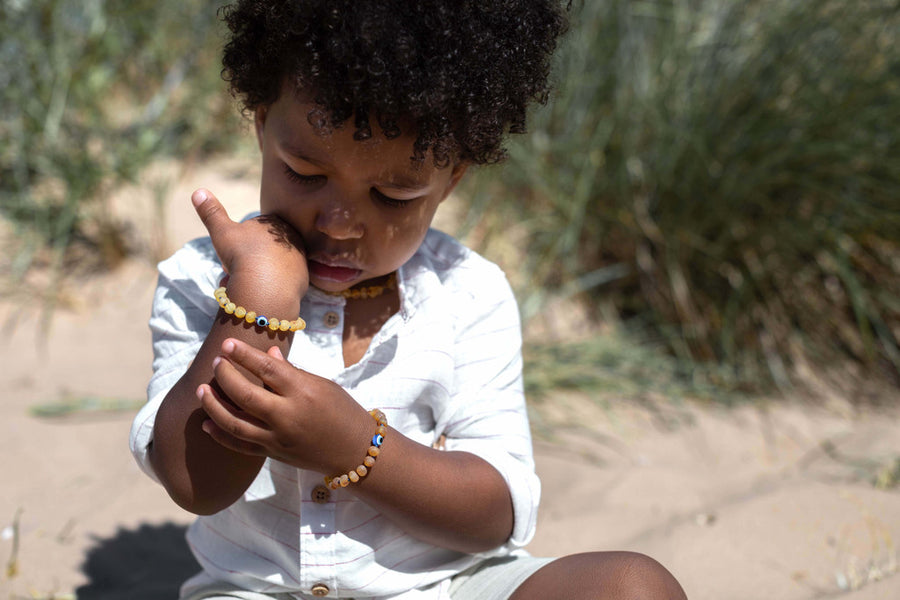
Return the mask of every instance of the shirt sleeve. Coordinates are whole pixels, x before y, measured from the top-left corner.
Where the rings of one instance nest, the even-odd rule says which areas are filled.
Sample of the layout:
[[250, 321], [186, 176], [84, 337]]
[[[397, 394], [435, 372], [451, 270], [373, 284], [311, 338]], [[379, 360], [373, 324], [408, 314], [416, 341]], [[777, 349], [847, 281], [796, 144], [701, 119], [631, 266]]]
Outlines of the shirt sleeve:
[[514, 526], [507, 544], [485, 555], [503, 554], [526, 545], [534, 536], [540, 493], [540, 483], [534, 468], [532, 443], [522, 383], [521, 328], [517, 304], [503, 272], [492, 263], [482, 270], [477, 287], [470, 286], [468, 301], [457, 302], [454, 385], [449, 407], [439, 427], [446, 437], [445, 449], [464, 451], [477, 455], [497, 469], [509, 487], [514, 513]]
[[138, 464], [147, 475], [158, 481], [149, 460], [148, 450], [153, 438], [153, 429], [157, 411], [168, 392], [182, 376], [199, 350], [211, 326], [219, 307], [212, 295], [215, 288], [224, 273], [208, 238], [202, 238], [191, 242], [158, 266], [158, 282], [154, 297], [149, 325], [152, 335], [153, 356], [152, 374], [147, 390], [148, 401], [135, 417], [130, 434], [130, 449]]

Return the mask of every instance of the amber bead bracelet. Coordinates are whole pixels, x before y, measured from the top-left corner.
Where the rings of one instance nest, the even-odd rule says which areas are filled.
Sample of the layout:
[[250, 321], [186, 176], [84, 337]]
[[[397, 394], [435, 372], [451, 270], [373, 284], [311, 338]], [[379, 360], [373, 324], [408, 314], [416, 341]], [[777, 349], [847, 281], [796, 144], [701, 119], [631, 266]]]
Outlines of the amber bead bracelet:
[[346, 487], [351, 483], [355, 483], [367, 475], [369, 470], [373, 467], [378, 456], [386, 433], [387, 421], [383, 412], [377, 409], [374, 409], [368, 412], [376, 422], [377, 428], [362, 464], [345, 474], [332, 477], [325, 476], [325, 483], [330, 489], [335, 490], [341, 487]]
[[306, 323], [303, 319], [299, 317], [293, 320], [285, 319], [270, 318], [263, 315], [259, 315], [253, 311], [249, 311], [243, 307], [237, 305], [230, 300], [226, 293], [226, 288], [223, 286], [216, 289], [214, 293], [214, 297], [220, 306], [226, 313], [262, 328], [267, 328], [272, 331], [297, 331], [305, 329]]

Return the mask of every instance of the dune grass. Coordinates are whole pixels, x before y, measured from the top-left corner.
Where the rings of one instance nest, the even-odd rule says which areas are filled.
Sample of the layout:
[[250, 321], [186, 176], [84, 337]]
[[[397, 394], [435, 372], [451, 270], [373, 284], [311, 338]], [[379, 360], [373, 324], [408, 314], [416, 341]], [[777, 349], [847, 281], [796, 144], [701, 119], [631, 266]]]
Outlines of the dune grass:
[[[890, 0], [851, 3], [840, 0], [599, 0], [574, 3], [571, 26], [554, 73], [557, 91], [550, 105], [535, 113], [529, 133], [512, 142], [501, 178], [493, 169], [463, 193], [470, 197], [469, 225], [483, 237], [512, 236], [527, 261], [513, 274], [526, 320], [560, 297], [582, 298], [620, 327], [620, 365], [658, 364], [664, 380], [736, 390], [767, 384], [791, 386], [798, 364], [855, 365], [860, 379], [878, 378], [896, 385], [900, 376], [900, 82], [900, 1]], [[0, 213], [6, 261], [0, 262], [0, 278], [15, 283], [37, 264], [59, 274], [77, 269], [86, 256], [109, 266], [129, 251], [130, 238], [109, 212], [109, 191], [138, 177], [158, 157], [203, 155], [242, 139], [241, 121], [219, 76], [220, 27], [214, 3], [164, 0], [39, 0], [0, 3]], [[541, 370], [532, 386], [583, 384], [593, 368], [595, 386], [606, 386], [602, 366], [606, 340], [532, 349]]]
[[861, 378], [876, 377], [897, 385], [900, 362], [900, 2], [884, 0], [856, 3], [833, 0], [730, 0], [652, 1], [604, 0], [579, 4], [556, 70], [557, 92], [551, 105], [537, 112], [529, 134], [512, 144], [503, 177], [484, 178], [473, 189], [473, 224], [502, 236], [512, 222], [521, 223], [520, 244], [529, 257], [518, 288], [527, 316], [539, 311], [548, 297], [578, 293], [596, 306], [611, 302], [617, 319], [641, 339], [662, 345], [679, 362], [728, 367], [717, 376], [728, 385], [791, 385], [797, 363], [814, 363], [820, 368], [851, 363], [861, 369]]
[[[0, 215], [8, 225], [4, 251], [12, 260], [0, 262], [0, 277], [18, 283], [33, 266], [49, 267], [55, 273], [77, 269], [87, 256], [108, 267], [129, 251], [130, 239], [109, 212], [109, 196], [112, 189], [137, 179], [146, 167], [162, 156], [185, 157], [227, 147], [239, 121], [219, 76], [220, 31], [215, 5], [194, 0], [127, 1], [123, 0], [39, 0], [0, 3], [0, 168]], [[90, 253], [71, 254], [76, 244], [88, 245]]]

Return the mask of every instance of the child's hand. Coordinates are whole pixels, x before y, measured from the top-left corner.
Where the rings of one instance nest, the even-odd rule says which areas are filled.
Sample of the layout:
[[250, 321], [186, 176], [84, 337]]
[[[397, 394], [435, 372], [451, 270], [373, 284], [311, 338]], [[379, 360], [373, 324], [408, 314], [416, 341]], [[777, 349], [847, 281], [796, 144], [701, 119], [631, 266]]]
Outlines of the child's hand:
[[209, 233], [211, 240], [224, 269], [231, 279], [246, 278], [269, 285], [275, 284], [284, 289], [298, 289], [302, 298], [308, 287], [308, 274], [303, 240], [298, 232], [274, 215], [264, 215], [242, 222], [232, 222], [223, 206], [212, 193], [204, 189], [197, 189], [192, 196], [192, 202], [198, 215]]
[[[223, 393], [231, 402], [224, 400], [206, 383], [198, 388], [202, 406], [210, 419], [204, 422], [203, 429], [222, 446], [245, 454], [270, 457], [297, 467], [332, 475], [353, 467], [363, 458], [374, 428], [372, 418], [347, 392], [333, 382], [298, 369], [286, 361], [275, 346], [266, 354], [239, 340], [228, 339], [222, 344], [221, 355], [214, 363], [215, 378]], [[265, 388], [250, 382], [235, 366], [242, 367], [263, 381]]]

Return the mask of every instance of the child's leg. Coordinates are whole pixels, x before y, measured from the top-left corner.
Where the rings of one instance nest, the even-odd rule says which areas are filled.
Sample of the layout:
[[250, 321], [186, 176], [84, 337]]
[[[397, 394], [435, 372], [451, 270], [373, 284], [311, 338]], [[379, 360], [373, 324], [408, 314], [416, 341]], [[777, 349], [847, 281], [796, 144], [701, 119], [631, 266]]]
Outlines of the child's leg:
[[450, 596], [455, 600], [647, 600], [685, 600], [685, 595], [678, 583], [670, 573], [656, 561], [641, 554], [629, 552], [595, 552], [568, 556], [557, 559], [538, 558], [527, 556], [509, 556], [490, 559], [455, 577], [450, 585]]
[[678, 582], [662, 565], [645, 555], [629, 552], [593, 552], [568, 556], [555, 560], [535, 572], [518, 587], [508, 600], [686, 600], [686, 595]]

